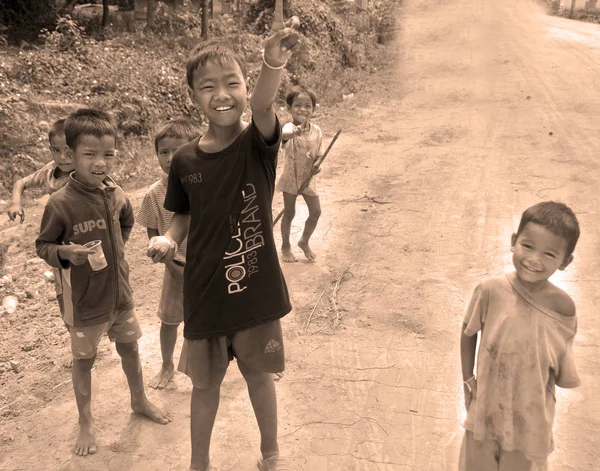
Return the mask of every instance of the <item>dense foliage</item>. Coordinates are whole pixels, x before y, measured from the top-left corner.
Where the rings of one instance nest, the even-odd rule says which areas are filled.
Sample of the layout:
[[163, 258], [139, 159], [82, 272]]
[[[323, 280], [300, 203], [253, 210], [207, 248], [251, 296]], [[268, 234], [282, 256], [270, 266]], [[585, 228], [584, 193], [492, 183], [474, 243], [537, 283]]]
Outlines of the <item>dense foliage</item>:
[[[153, 31], [138, 26], [133, 33], [126, 30], [119, 15], [114, 16], [108, 28], [99, 31], [99, 17], [78, 15], [58, 17], [54, 28], [40, 30], [36, 44], [5, 47], [0, 56], [0, 121], [7, 124], [0, 127], [0, 198], [5, 198], [14, 178], [27, 174], [48, 160], [47, 131], [52, 122], [82, 105], [98, 107], [111, 111], [117, 118], [122, 135], [123, 158], [117, 175], [126, 179], [138, 173], [147, 154], [145, 147], [153, 127], [161, 120], [180, 115], [192, 116], [202, 124], [202, 118], [187, 96], [184, 66], [185, 56], [200, 39], [201, 21], [196, 4], [175, 11], [159, 2]], [[282, 83], [280, 100], [290, 84], [302, 83], [314, 89], [322, 105], [336, 102], [365, 85], [357, 79], [357, 72], [368, 73], [378, 67], [384, 46], [393, 33], [393, 0], [377, 1], [373, 12], [358, 12], [351, 2], [300, 0], [285, 0], [285, 16], [297, 15], [301, 21], [302, 46], [286, 68]], [[261, 64], [260, 50], [272, 18], [271, 0], [235, 0], [236, 9], [230, 14], [213, 18], [210, 23], [210, 36], [227, 38], [244, 56], [248, 64], [248, 84], [250, 91]]]

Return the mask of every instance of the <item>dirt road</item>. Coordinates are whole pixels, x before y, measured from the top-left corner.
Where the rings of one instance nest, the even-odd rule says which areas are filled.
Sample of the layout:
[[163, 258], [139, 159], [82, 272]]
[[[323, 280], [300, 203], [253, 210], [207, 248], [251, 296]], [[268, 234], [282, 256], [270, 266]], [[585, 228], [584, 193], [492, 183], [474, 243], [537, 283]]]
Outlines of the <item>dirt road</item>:
[[[288, 364], [286, 374], [278, 384], [281, 446], [297, 470], [455, 470], [464, 417], [457, 337], [464, 303], [474, 285], [483, 277], [502, 273], [510, 264], [509, 240], [524, 207], [544, 199], [559, 199], [574, 206], [583, 229], [574, 264], [554, 279], [577, 300], [580, 330], [574, 350], [584, 385], [573, 391], [559, 390], [555, 432], [557, 448], [551, 459], [551, 471], [600, 470], [600, 400], [596, 397], [600, 382], [600, 323], [595, 307], [600, 295], [598, 186], [600, 61], [600, 26], [547, 17], [526, 1], [451, 0], [441, 3], [407, 0], [399, 19], [397, 62], [391, 70], [372, 76], [372, 90], [317, 120], [330, 136], [340, 127], [344, 130], [320, 177], [324, 210], [313, 244], [319, 255], [317, 262], [284, 266], [296, 310], [284, 320]], [[39, 375], [37, 390], [25, 390], [17, 413], [0, 418], [0, 470], [185, 470], [189, 459], [189, 380], [180, 374], [166, 392], [149, 392], [152, 399], [169, 407], [177, 416], [171, 426], [158, 426], [129, 414], [127, 389], [116, 352], [105, 344], [94, 374], [94, 412], [97, 420], [99, 453], [87, 458], [72, 457], [71, 448], [76, 436], [76, 410], [68, 372], [53, 370], [53, 376], [26, 366], [22, 376]], [[222, 470], [250, 471], [258, 451], [258, 432], [241, 376], [233, 363], [222, 389], [222, 400], [213, 437], [213, 462]], [[159, 363], [158, 324], [155, 315], [160, 283], [152, 265], [141, 256], [146, 234], [136, 229], [128, 249], [133, 268], [133, 283], [145, 332], [140, 348], [147, 380]], [[332, 281], [351, 266], [336, 295], [342, 323], [333, 330]], [[292, 236], [297, 238], [307, 211], [301, 205]], [[42, 210], [40, 206], [29, 212], [35, 224], [23, 233], [30, 236]], [[308, 325], [307, 320], [321, 292], [325, 292]], [[132, 198], [139, 205], [140, 191]]]

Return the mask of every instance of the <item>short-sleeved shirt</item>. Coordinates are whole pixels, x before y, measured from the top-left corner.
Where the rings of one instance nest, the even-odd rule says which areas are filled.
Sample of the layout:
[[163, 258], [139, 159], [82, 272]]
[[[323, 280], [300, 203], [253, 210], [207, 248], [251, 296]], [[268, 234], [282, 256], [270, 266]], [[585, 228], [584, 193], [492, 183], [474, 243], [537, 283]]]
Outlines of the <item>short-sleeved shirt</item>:
[[54, 161], [51, 161], [32, 174], [27, 176], [22, 179], [24, 187], [25, 189], [34, 188], [38, 188], [42, 190], [47, 194], [51, 194], [66, 185], [69, 180], [69, 174], [64, 174], [57, 178], [56, 175], [58, 168]]
[[476, 287], [465, 313], [466, 335], [471, 336], [482, 330], [477, 363], [477, 392], [475, 400], [471, 402], [464, 427], [473, 433], [474, 439], [481, 441], [490, 439], [497, 441], [504, 450], [521, 452], [532, 462], [545, 462], [553, 449], [553, 439], [552, 430], [555, 412], [555, 385], [567, 388], [577, 387], [580, 383], [571, 346], [578, 326], [576, 316], [566, 316], [540, 305], [523, 289], [513, 273], [485, 280]]
[[[315, 160], [324, 153], [323, 137], [321, 129], [316, 124], [310, 123], [308, 132], [287, 141], [283, 146], [284, 162], [281, 176], [277, 185], [277, 190], [291, 194], [298, 194], [301, 186], [310, 176]], [[318, 195], [315, 176], [313, 176], [307, 186], [301, 193], [305, 195], [314, 196]], [[287, 126], [293, 126], [293, 123], [287, 123], [283, 129], [285, 132]]]
[[[142, 201], [136, 220], [142, 226], [148, 228], [157, 230], [162, 237], [168, 230], [174, 213], [165, 209], [164, 204], [167, 188], [168, 177], [165, 176], [150, 186]], [[187, 236], [179, 246], [176, 254], [174, 258], [177, 262], [185, 263], [187, 242]]]
[[279, 262], [272, 229], [272, 202], [281, 132], [277, 121], [277, 141], [271, 145], [266, 144], [253, 120], [229, 147], [215, 153], [207, 153], [198, 148], [199, 138], [179, 148], [172, 158], [165, 204], [166, 209], [179, 213], [188, 213], [191, 217], [184, 277], [184, 338], [189, 339], [200, 339], [227, 335], [283, 317], [291, 308], [287, 287]]

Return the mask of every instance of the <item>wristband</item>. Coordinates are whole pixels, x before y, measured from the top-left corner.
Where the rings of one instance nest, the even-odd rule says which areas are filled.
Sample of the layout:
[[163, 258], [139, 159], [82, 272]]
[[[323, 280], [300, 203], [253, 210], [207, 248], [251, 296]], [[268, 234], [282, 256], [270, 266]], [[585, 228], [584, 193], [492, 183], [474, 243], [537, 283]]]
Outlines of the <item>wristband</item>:
[[267, 62], [264, 54], [264, 50], [260, 51], [262, 52], [263, 63], [269, 68], [273, 70], [280, 70], [284, 68], [287, 64], [287, 60], [285, 61], [283, 65], [276, 67], [272, 66]]

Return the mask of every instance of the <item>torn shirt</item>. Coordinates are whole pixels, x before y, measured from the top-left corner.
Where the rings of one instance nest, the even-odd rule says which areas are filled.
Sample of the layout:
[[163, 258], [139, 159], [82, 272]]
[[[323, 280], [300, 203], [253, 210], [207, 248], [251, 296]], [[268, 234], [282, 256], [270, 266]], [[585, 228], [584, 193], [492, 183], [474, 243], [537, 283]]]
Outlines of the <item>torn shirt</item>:
[[482, 331], [477, 362], [477, 393], [469, 408], [464, 426], [471, 432], [476, 440], [496, 440], [505, 451], [521, 451], [530, 461], [544, 462], [554, 449], [552, 430], [555, 412], [555, 385], [566, 388], [577, 387], [580, 383], [572, 350], [573, 341], [577, 328], [576, 316], [566, 316], [539, 305], [516, 281], [513, 273], [485, 280], [476, 287], [465, 313], [464, 322], [466, 326], [465, 335], [472, 336]]

